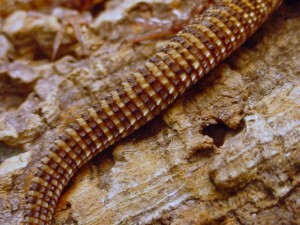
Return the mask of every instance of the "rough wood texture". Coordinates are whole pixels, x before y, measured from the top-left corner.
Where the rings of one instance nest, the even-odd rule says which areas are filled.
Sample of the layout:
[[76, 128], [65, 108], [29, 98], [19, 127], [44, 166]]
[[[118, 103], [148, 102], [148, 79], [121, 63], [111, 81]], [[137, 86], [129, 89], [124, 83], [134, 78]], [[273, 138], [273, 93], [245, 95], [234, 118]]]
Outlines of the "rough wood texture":
[[[287, 223], [297, 223], [297, 200], [298, 192], [297, 173], [299, 169], [299, 92], [299, 48], [299, 17], [285, 5], [269, 22], [264, 28], [232, 57], [218, 68], [204, 81], [200, 83], [179, 100], [160, 117], [104, 155], [99, 156], [86, 166], [75, 178], [60, 202], [55, 219], [56, 224], [72, 224], [76, 221], [83, 224], [146, 223], [183, 223], [194, 222], [198, 224], [207, 222], [250, 223], [254, 220], [272, 223], [280, 221]], [[85, 105], [96, 101], [99, 84], [105, 90], [110, 91], [109, 79], [115, 82], [122, 79], [121, 73], [132, 68], [122, 68], [122, 65], [130, 64], [130, 60], [141, 62], [143, 58], [152, 54], [154, 41], [130, 51], [123, 46], [102, 46], [93, 53], [103, 60], [102, 68], [93, 68], [99, 58], [72, 62], [69, 58], [64, 58], [53, 65], [41, 61], [19, 65], [17, 60], [7, 71], [5, 79], [19, 80], [12, 85], [24, 85], [30, 90], [25, 93], [11, 92], [2, 94], [7, 100], [4, 105], [2, 139], [6, 143], [5, 147], [33, 149], [33, 154], [30, 159], [27, 153], [8, 160], [1, 165], [3, 209], [3, 223], [18, 220], [20, 215], [19, 203], [23, 196], [24, 170], [29, 171], [43, 152], [38, 151], [49, 144], [61, 128], [50, 130], [62, 118], [67, 121]], [[94, 20], [93, 27], [105, 24], [102, 35], [109, 31], [112, 22], [103, 21], [105, 13], [101, 17]], [[138, 5], [147, 13], [150, 9], [154, 12], [162, 7], [154, 4]], [[15, 72], [21, 67], [26, 72], [33, 68], [36, 73], [28, 72], [27, 79]], [[117, 61], [113, 61], [112, 54], [106, 55], [105, 48], [118, 53]], [[90, 74], [83, 68], [87, 65], [99, 72]], [[21, 99], [19, 105], [11, 105], [9, 98]], [[112, 28], [122, 31], [123, 24]], [[98, 83], [94, 81], [112, 72]], [[212, 139], [208, 137], [216, 133], [220, 135]], [[62, 110], [67, 111], [66, 115], [60, 115]], [[30, 58], [31, 50], [24, 57]], [[53, 69], [58, 75], [52, 75]], [[7, 55], [11, 50], [8, 46]], [[274, 26], [278, 27], [274, 33]], [[82, 95], [89, 96], [82, 99]]]
[[[112, 84], [114, 91], [112, 91], [103, 98], [98, 100], [98, 104], [87, 109], [77, 115], [75, 119], [68, 121], [69, 126], [64, 129], [53, 142], [46, 153], [41, 157], [40, 162], [28, 176], [30, 180], [26, 193], [22, 224], [26, 225], [35, 224], [45, 225], [51, 222], [58, 201], [64, 188], [77, 171], [91, 159], [101, 152], [141, 127], [159, 114], [181, 94], [198, 81], [218, 64], [230, 55], [235, 50], [244, 43], [281, 4], [282, 0], [248, 1], [241, 1], [237, 0], [227, 1], [220, 0], [208, 6], [199, 17], [194, 18], [163, 47], [140, 67], [136, 72], [130, 72], [123, 75], [125, 79], [119, 84]], [[78, 25], [74, 24], [75, 34], [79, 32]], [[78, 39], [81, 40], [81, 35], [77, 35]], [[57, 48], [56, 46], [54, 56], [56, 55]]]
[[0, 16], [3, 17], [9, 16], [9, 15], [18, 10], [39, 11], [48, 11], [52, 9], [54, 7], [59, 7], [57, 6], [72, 8], [76, 9], [81, 11], [89, 9], [96, 4], [99, 3], [103, 2], [105, 0], [1, 0], [0, 3]]

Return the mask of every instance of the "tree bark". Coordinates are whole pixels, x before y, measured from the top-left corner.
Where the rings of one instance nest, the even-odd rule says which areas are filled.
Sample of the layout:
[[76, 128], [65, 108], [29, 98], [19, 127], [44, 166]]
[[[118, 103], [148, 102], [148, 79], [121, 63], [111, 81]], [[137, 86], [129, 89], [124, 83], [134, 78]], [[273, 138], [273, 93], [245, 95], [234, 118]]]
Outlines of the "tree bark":
[[[300, 4], [296, 1], [286, 1], [274, 15], [246, 43], [154, 120], [127, 138], [97, 156], [85, 165], [70, 182], [60, 200], [52, 224], [222, 224], [300, 224], [300, 41]], [[131, 39], [142, 33], [148, 35], [149, 24], [136, 23], [136, 18], [142, 18], [146, 21], [152, 18], [171, 23], [178, 19], [173, 10], [183, 16], [188, 13], [193, 1], [150, 0], [144, 1], [108, 1], [102, 3], [105, 7], [95, 7], [93, 14], [57, 9], [48, 14], [39, 14], [26, 11], [16, 11], [1, 19], [0, 52], [0, 166], [0, 224], [16, 224], [20, 221], [25, 193], [31, 179], [28, 175], [62, 129], [68, 125], [68, 121], [86, 107], [97, 103], [97, 99], [113, 89], [114, 84], [122, 81], [122, 74], [139, 66], [165, 43], [165, 37], [147, 40], [140, 43], [130, 43]], [[51, 61], [54, 39], [63, 28], [63, 36], [55, 59]], [[69, 21], [70, 17], [80, 25], [81, 43]], [[151, 24], [151, 31], [160, 30], [159, 26]], [[93, 19], [87, 23], [87, 15]]]

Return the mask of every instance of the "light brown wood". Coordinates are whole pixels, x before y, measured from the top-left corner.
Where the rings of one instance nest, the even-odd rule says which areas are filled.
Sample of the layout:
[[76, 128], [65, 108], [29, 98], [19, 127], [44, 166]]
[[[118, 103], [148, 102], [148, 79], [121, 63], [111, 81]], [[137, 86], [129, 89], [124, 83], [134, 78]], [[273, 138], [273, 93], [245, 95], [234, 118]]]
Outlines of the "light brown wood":
[[[297, 14], [287, 13], [290, 8], [286, 4], [254, 37], [227, 61], [221, 65], [205, 80], [200, 83], [180, 99], [159, 118], [115, 147], [107, 153], [99, 156], [85, 167], [75, 178], [60, 202], [55, 218], [55, 224], [71, 224], [75, 221], [84, 224], [99, 224], [164, 223], [180, 224], [213, 222], [218, 223], [254, 223], [271, 224], [278, 221], [288, 224], [297, 223], [297, 205], [299, 180], [297, 165], [299, 165], [299, 101], [298, 59], [299, 53], [299, 18]], [[105, 53], [97, 55], [104, 61], [97, 73], [104, 78], [98, 83], [92, 83], [90, 78], [97, 75], [87, 73], [84, 67], [95, 65], [96, 60], [81, 60], [70, 63], [65, 59], [59, 60], [52, 65], [46, 63], [39, 65], [30, 62], [28, 68], [39, 69], [38, 76], [28, 72], [29, 81], [22, 78], [21, 83], [29, 87], [34, 76], [38, 81], [30, 93], [36, 93], [46, 99], [35, 99], [33, 94], [24, 97], [24, 103], [14, 108], [6, 106], [1, 126], [4, 127], [1, 138], [6, 142], [5, 148], [18, 144], [34, 153], [30, 156], [27, 152], [11, 158], [1, 164], [1, 195], [4, 200], [3, 223], [18, 221], [23, 191], [24, 172], [30, 170], [39, 156], [39, 150], [50, 143], [56, 130], [51, 131], [47, 125], [55, 127], [62, 118], [66, 121], [88, 103], [94, 100], [88, 97], [76, 102], [87, 92], [92, 96], [101, 95], [93, 92], [94, 85], [104, 85], [109, 80], [117, 81], [125, 68], [117, 70], [108, 65], [113, 65], [117, 68], [128, 63], [128, 54], [143, 59], [140, 49], [144, 48], [142, 54], [152, 54], [153, 42], [136, 47], [136, 51], [115, 48], [120, 57], [112, 64], [105, 62]], [[215, 138], [216, 147], [212, 139], [203, 134], [210, 134], [211, 130], [221, 136]], [[27, 126], [16, 120], [18, 114], [28, 119]], [[57, 74], [49, 77], [45, 71], [54, 69]], [[34, 113], [34, 109], [41, 107], [46, 113]], [[296, 7], [291, 7], [289, 12], [296, 12]], [[54, 102], [47, 100], [52, 94]], [[15, 74], [11, 72], [7, 75], [12, 78]], [[62, 116], [54, 116], [66, 110]], [[109, 83], [104, 89], [110, 91]], [[225, 143], [221, 142], [225, 132]], [[113, 78], [111, 71], [115, 70]]]

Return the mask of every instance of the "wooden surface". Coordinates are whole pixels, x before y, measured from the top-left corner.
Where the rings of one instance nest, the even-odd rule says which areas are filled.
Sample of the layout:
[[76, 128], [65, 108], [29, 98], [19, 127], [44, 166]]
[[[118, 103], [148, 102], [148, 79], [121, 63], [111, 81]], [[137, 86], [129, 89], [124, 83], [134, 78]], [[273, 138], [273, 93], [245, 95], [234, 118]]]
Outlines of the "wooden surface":
[[[98, 156], [80, 170], [63, 195], [56, 212], [54, 224], [204, 224], [210, 223], [223, 224], [299, 224], [300, 198], [299, 180], [300, 144], [300, 66], [300, 7], [298, 1], [287, 1], [248, 42], [204, 79], [178, 100], [160, 116], [140, 130]], [[177, 9], [187, 14], [189, 4], [178, 4], [174, 1], [150, 1], [136, 1], [108, 1], [92, 15], [92, 22], [82, 26], [81, 30], [88, 53], [84, 52], [71, 27], [67, 27], [55, 60], [51, 61], [52, 47], [55, 36], [62, 26], [62, 20], [57, 10], [47, 15], [33, 15], [21, 10], [1, 19], [0, 50], [0, 153], [2, 163], [0, 167], [0, 224], [16, 224], [20, 218], [24, 189], [29, 181], [27, 175], [59, 131], [64, 128], [63, 124], [84, 108], [97, 102], [99, 97], [111, 90], [113, 82], [121, 82], [123, 73], [137, 67], [163, 45], [164, 40], [151, 40], [133, 45], [123, 41], [144, 32], [146, 28], [133, 21], [139, 17], [147, 19], [154, 17], [167, 21], [177, 18], [171, 11]]]

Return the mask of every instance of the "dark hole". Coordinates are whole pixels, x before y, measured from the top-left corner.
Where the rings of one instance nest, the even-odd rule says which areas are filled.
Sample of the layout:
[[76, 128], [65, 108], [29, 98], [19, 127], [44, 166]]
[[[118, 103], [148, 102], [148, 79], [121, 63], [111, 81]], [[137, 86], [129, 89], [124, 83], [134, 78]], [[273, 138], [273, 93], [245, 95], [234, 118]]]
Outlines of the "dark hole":
[[96, 17], [99, 13], [104, 11], [105, 9], [105, 4], [97, 4], [93, 6], [90, 10], [91, 14], [92, 12], [93, 17]]
[[68, 202], [67, 201], [66, 206], [69, 210], [71, 208], [71, 204], [72, 203]]
[[17, 109], [27, 98], [29, 94], [33, 92], [34, 86], [34, 82], [30, 84], [29, 83], [25, 84], [22, 83], [17, 80], [13, 79], [6, 74], [8, 72], [1, 73], [1, 70], [0, 73], [0, 114], [2, 110], [5, 111]]
[[219, 147], [223, 145], [225, 137], [226, 132], [230, 129], [226, 125], [222, 123], [217, 123], [219, 124], [215, 124], [209, 125], [203, 129], [203, 134], [208, 136], [212, 138], [215, 146]]
[[24, 151], [21, 147], [15, 146], [10, 146], [6, 144], [5, 143], [0, 141], [0, 164], [5, 160], [9, 158], [17, 155], [23, 152]]

